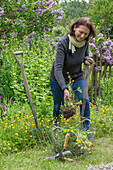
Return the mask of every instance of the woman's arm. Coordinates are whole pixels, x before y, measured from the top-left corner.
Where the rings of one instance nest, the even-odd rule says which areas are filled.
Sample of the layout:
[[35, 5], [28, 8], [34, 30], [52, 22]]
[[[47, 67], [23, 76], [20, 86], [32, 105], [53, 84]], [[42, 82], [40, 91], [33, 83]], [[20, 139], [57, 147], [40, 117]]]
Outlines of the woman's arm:
[[63, 74], [63, 68], [65, 56], [66, 50], [62, 42], [63, 41], [59, 41], [57, 47], [56, 57], [55, 62], [55, 67], [54, 71], [55, 77], [58, 83], [62, 89], [62, 90], [67, 89], [68, 89], [65, 82]]

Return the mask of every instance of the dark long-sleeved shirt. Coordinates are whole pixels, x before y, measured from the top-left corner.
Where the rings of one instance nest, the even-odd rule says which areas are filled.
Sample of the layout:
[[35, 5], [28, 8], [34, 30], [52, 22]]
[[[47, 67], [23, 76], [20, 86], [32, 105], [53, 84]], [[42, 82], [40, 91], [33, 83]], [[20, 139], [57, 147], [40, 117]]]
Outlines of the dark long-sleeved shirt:
[[51, 71], [51, 75], [50, 76], [51, 80], [58, 83], [62, 89], [63, 90], [67, 88], [66, 84], [67, 84], [68, 80], [69, 81], [67, 72], [69, 72], [69, 73], [71, 77], [74, 81], [80, 80], [84, 78], [84, 74], [82, 68], [82, 64], [87, 57], [89, 56], [89, 52], [88, 48], [89, 44], [87, 40], [85, 44], [83, 47], [79, 48], [76, 47], [76, 51], [75, 55], [73, 55], [68, 51], [69, 47], [69, 41], [68, 34], [66, 34], [62, 37], [61, 37], [57, 45], [56, 58], [54, 62], [53, 63]]

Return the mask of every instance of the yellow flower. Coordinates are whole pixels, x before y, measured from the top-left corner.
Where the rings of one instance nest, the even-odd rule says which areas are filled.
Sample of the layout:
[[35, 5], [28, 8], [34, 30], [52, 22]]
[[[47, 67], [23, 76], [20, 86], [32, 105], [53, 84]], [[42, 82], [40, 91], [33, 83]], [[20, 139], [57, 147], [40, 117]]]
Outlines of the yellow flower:
[[78, 143], [81, 143], [80, 139], [79, 141], [78, 139]]
[[90, 151], [90, 148], [87, 149]]
[[69, 74], [69, 72], [66, 73]]
[[18, 133], [15, 133], [15, 135], [18, 135]]
[[84, 148], [85, 149], [87, 149], [86, 145]]
[[19, 149], [15, 148], [15, 152], [16, 151]]
[[93, 143], [89, 142], [89, 146], [93, 145], [91, 144]]
[[74, 80], [71, 81], [74, 82]]
[[2, 154], [0, 151], [0, 156]]
[[24, 131], [27, 132], [27, 130]]
[[32, 137], [32, 135], [29, 136]]
[[9, 150], [11, 150], [11, 147], [9, 147]]
[[9, 146], [10, 146], [9, 142], [8, 145]]

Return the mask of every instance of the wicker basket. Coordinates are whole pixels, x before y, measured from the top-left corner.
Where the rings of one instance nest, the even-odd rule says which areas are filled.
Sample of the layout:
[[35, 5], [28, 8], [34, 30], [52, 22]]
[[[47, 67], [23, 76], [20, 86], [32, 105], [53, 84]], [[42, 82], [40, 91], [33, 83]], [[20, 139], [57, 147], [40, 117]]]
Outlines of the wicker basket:
[[[69, 150], [73, 152], [73, 154], [78, 156], [81, 155], [90, 153], [92, 149], [92, 146], [96, 129], [96, 128], [91, 122], [89, 119], [84, 119], [84, 120], [78, 123], [79, 122], [66, 121], [61, 123], [53, 124], [50, 127], [52, 137], [53, 147], [54, 151], [57, 153], [63, 150], [65, 138], [65, 136], [68, 132], [70, 135], [70, 136], [66, 150]], [[86, 130], [86, 129], [84, 125], [85, 121], [89, 121], [89, 130]]]

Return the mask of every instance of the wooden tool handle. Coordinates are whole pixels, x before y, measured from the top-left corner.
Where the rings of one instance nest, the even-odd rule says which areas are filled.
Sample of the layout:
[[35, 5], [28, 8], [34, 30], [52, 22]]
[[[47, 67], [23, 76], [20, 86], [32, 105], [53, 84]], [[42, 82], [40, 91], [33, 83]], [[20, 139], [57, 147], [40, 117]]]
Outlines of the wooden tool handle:
[[[17, 51], [13, 53], [15, 59], [20, 67], [20, 68], [23, 67], [23, 51]], [[22, 56], [21, 63], [19, 62], [16, 56], [17, 55], [21, 55]]]
[[[33, 115], [35, 120], [36, 128], [38, 128], [38, 124], [36, 114], [34, 108], [33, 101], [32, 103], [32, 98], [29, 88], [26, 76], [24, 69], [23, 62], [23, 51], [17, 51], [13, 53], [15, 59], [20, 67], [22, 76], [23, 78], [24, 83], [26, 91], [30, 104]], [[16, 56], [17, 55], [21, 55], [22, 56], [21, 63], [19, 62]]]
[[68, 142], [70, 135], [68, 132], [65, 137], [64, 148], [66, 148], [68, 144]]

